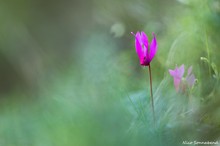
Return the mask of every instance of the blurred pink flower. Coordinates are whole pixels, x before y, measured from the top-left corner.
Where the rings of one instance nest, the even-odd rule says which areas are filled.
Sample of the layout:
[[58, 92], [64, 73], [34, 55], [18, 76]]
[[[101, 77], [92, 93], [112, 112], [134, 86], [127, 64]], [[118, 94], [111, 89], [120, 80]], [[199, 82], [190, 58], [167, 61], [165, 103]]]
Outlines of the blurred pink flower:
[[147, 35], [143, 32], [137, 32], [135, 35], [132, 31], [131, 33], [135, 36], [135, 42], [136, 52], [138, 56], [140, 61], [140, 65], [145, 66], [149, 66], [150, 63], [154, 57], [157, 51], [157, 47], [158, 47], [155, 34], [153, 33], [152, 32], [153, 38], [151, 43], [148, 42], [148, 38]]
[[173, 70], [169, 70], [170, 75], [174, 78], [174, 85], [177, 92], [182, 91], [180, 92], [184, 92], [186, 89], [186, 87], [191, 88], [193, 87], [191, 86], [193, 86], [195, 82], [195, 77], [193, 73], [192, 75], [192, 66], [190, 66], [188, 70], [187, 75], [184, 79], [183, 77], [184, 73], [184, 65], [181, 65], [178, 69], [177, 65], [176, 68]]

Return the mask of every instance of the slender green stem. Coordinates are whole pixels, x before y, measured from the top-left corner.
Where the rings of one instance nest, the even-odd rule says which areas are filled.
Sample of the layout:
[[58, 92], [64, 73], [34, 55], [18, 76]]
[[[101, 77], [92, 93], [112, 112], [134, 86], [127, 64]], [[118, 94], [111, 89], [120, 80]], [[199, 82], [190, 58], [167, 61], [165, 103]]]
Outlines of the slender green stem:
[[151, 102], [153, 114], [154, 122], [155, 124], [155, 117], [154, 104], [153, 94], [152, 85], [152, 79], [151, 70], [150, 63], [148, 67], [149, 67], [149, 72], [150, 84], [150, 88], [151, 98]]

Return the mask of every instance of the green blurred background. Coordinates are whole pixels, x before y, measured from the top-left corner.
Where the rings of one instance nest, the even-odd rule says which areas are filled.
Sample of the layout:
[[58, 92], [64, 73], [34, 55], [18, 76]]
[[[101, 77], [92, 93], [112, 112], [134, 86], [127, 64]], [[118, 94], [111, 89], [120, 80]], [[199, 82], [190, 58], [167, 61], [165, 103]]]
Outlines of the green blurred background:
[[[220, 39], [220, 0], [125, 0], [71, 0], [56, 1], [46, 0], [0, 0], [0, 131], [0, 146], [124, 146], [175, 146], [182, 145], [182, 141], [217, 141], [220, 136], [220, 99], [219, 77], [220, 55], [219, 51]], [[152, 69], [156, 116], [156, 125], [153, 124], [151, 115], [148, 70], [140, 66], [134, 45], [134, 38], [129, 32], [145, 31], [151, 41], [151, 33], [155, 32], [158, 44], [158, 52], [151, 64]], [[173, 84], [173, 79], [168, 73], [168, 69], [172, 69], [184, 63], [187, 68], [192, 65], [197, 81], [190, 95], [193, 103], [188, 107], [187, 96], [176, 93]]]

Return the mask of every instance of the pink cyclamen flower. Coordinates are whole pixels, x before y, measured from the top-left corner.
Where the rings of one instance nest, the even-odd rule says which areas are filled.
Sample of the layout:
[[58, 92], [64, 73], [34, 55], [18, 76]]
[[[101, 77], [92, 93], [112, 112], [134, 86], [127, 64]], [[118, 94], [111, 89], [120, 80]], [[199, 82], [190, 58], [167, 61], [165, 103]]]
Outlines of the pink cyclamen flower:
[[191, 88], [193, 87], [191, 86], [193, 86], [195, 82], [195, 77], [193, 73], [192, 75], [192, 66], [189, 67], [187, 74], [185, 78], [183, 78], [184, 73], [185, 69], [184, 71], [184, 65], [182, 65], [179, 67], [175, 66], [177, 67], [173, 70], [169, 70], [170, 75], [174, 78], [174, 85], [176, 89], [177, 92], [182, 91], [180, 92], [184, 92], [186, 89], [186, 87]]
[[157, 51], [157, 47], [158, 47], [155, 34], [153, 33], [152, 32], [153, 37], [152, 42], [148, 42], [148, 38], [146, 34], [142, 31], [141, 33], [139, 32], [138, 31], [135, 35], [132, 31], [131, 33], [135, 36], [135, 42], [136, 52], [140, 60], [140, 65], [144, 66], [148, 66], [154, 57]]

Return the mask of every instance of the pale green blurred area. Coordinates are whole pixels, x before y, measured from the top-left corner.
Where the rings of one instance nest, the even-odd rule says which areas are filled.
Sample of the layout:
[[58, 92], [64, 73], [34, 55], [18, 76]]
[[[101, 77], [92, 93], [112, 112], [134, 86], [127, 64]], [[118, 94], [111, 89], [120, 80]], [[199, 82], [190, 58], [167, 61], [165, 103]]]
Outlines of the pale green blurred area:
[[[211, 141], [218, 140], [220, 136], [220, 125], [219, 110], [220, 100], [219, 77], [220, 55], [219, 51], [220, 39], [220, 0], [169, 0], [165, 1], [155, 0], [123, 0], [119, 1], [91, 0], [56, 1], [42, 0], [0, 0], [0, 136], [0, 145], [10, 146], [124, 146], [148, 145], [175, 146], [182, 145], [183, 140]], [[156, 35], [158, 44], [158, 52], [151, 64], [152, 70], [157, 120], [156, 131], [153, 127], [149, 96], [148, 69], [140, 66], [134, 45], [134, 38], [129, 32], [145, 31], [151, 41], [153, 31]], [[197, 82], [192, 92], [193, 104], [196, 112], [185, 114], [185, 109], [188, 104], [184, 95], [177, 95], [173, 85], [173, 80], [168, 73], [168, 69], [172, 69], [184, 63], [187, 68], [192, 65]], [[201, 61], [201, 57], [206, 58]]]

